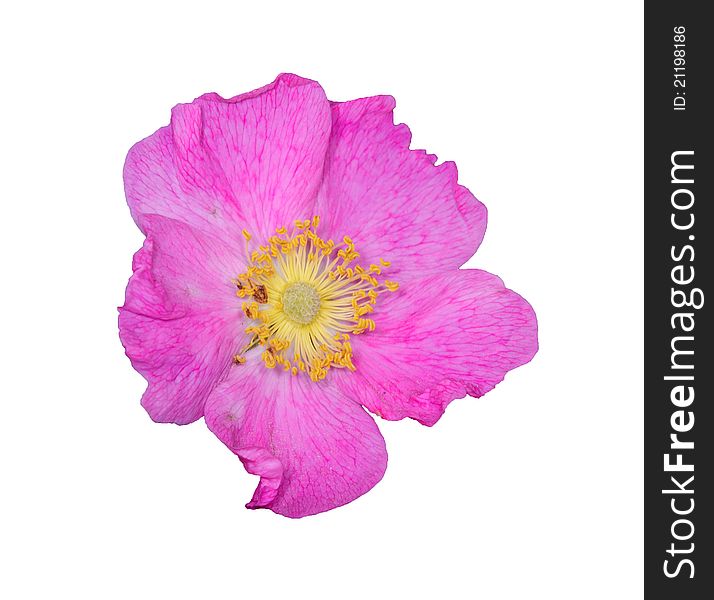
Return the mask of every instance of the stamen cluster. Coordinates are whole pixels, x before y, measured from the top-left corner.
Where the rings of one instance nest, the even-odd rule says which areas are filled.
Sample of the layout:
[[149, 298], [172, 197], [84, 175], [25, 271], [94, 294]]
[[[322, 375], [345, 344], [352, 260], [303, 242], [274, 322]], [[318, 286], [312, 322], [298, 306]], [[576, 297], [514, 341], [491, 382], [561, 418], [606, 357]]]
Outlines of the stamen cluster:
[[292, 232], [281, 226], [265, 243], [252, 250], [250, 233], [243, 229], [250, 261], [246, 271], [233, 280], [237, 296], [246, 299], [241, 306], [251, 324], [244, 330], [253, 337], [234, 359], [235, 364], [245, 363], [245, 353], [257, 347], [263, 347], [261, 357], [266, 367], [282, 369], [295, 375], [306, 372], [315, 383], [325, 378], [329, 369], [335, 367], [355, 371], [350, 335], [359, 335], [376, 329], [375, 321], [368, 316], [373, 312], [380, 294], [385, 291], [395, 292], [398, 288], [397, 282], [378, 279], [391, 264], [384, 260], [365, 268], [355, 262], [360, 257], [351, 238], [345, 236], [339, 246], [331, 239], [325, 241], [316, 232], [320, 217], [296, 221]]

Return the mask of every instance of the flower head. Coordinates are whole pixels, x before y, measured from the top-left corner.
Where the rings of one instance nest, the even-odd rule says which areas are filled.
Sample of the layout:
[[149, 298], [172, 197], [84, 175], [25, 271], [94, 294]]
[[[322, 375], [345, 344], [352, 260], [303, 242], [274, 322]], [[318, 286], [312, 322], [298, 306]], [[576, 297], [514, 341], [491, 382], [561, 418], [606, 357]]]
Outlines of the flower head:
[[329, 103], [317, 82], [283, 74], [269, 86], [228, 100], [211, 93], [173, 109], [171, 123], [132, 147], [124, 172], [127, 198], [134, 219], [147, 238], [137, 253], [119, 320], [121, 340], [133, 365], [149, 382], [141, 402], [155, 421], [186, 424], [205, 416], [206, 424], [260, 481], [248, 508], [266, 507], [291, 518], [314, 514], [349, 502], [372, 488], [383, 476], [387, 458], [384, 442], [373, 420], [362, 407], [391, 421], [408, 417], [433, 426], [451, 400], [467, 395], [481, 396], [501, 381], [507, 371], [529, 361], [537, 350], [536, 320], [530, 305], [490, 273], [458, 269], [477, 250], [486, 228], [486, 208], [458, 183], [454, 163], [435, 164], [436, 156], [409, 149], [410, 134], [406, 126], [392, 124], [393, 98], [381, 96], [340, 103]]

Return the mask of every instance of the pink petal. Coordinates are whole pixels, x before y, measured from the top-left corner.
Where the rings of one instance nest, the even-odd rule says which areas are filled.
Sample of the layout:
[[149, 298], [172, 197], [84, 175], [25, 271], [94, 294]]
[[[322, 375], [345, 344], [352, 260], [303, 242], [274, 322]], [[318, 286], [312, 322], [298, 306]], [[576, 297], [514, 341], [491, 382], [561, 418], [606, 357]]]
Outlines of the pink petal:
[[371, 417], [357, 404], [323, 382], [316, 384], [303, 376], [296, 377], [266, 369], [262, 363], [248, 363], [233, 368], [225, 381], [218, 385], [206, 403], [205, 416], [208, 427], [240, 458], [249, 472], [260, 475], [261, 480], [248, 508], [269, 508], [275, 512], [290, 517], [300, 517], [325, 511], [350, 502], [371, 489], [382, 477], [386, 467], [387, 457], [384, 441]]
[[203, 98], [196, 101], [201, 107], [203, 126], [203, 144], [210, 155], [214, 156], [226, 176], [230, 189], [240, 205], [247, 220], [249, 229], [263, 240], [279, 225], [289, 225], [296, 219], [311, 218], [315, 194], [320, 183], [331, 124], [330, 107], [323, 90], [316, 82], [285, 74], [261, 90], [223, 102]]
[[148, 386], [142, 398], [142, 404], [154, 420], [161, 422], [189, 423], [201, 417], [207, 396], [226, 372], [233, 356], [245, 338], [241, 325], [244, 318], [229, 278], [242, 268], [242, 260], [226, 258], [230, 255], [222, 245], [179, 222], [154, 215], [144, 221], [149, 237], [134, 258], [133, 274], [127, 287], [125, 304], [120, 309], [119, 321], [120, 337], [134, 368], [148, 380]]
[[128, 153], [124, 169], [125, 195], [134, 220], [143, 232], [148, 215], [157, 214], [181, 221], [197, 230], [230, 240], [239, 236], [245, 220], [238, 204], [233, 197], [225, 177], [213, 160], [207, 156], [201, 144], [200, 108], [191, 104], [174, 108], [171, 125], [160, 129], [152, 135], [134, 145]]
[[143, 228], [144, 215], [155, 213], [181, 220], [197, 229], [234, 240], [244, 227], [263, 239], [279, 225], [287, 225], [297, 218], [309, 218], [313, 212], [314, 197], [320, 181], [331, 124], [330, 106], [318, 83], [291, 75], [281, 75], [273, 83], [252, 92], [225, 101], [216, 94], [206, 94], [190, 104], [178, 105], [172, 112], [172, 124], [132, 147], [127, 158], [124, 175], [127, 199], [136, 222]]
[[265, 448], [255, 447], [244, 447], [236, 451], [247, 472], [251, 474], [260, 476], [260, 481], [251, 500], [245, 507], [252, 509], [266, 507], [275, 500], [283, 479], [283, 464]]
[[457, 184], [457, 169], [452, 161], [434, 167], [436, 157], [421, 151], [409, 150], [410, 133], [406, 125], [393, 125], [394, 99], [388, 95], [332, 104], [332, 133], [325, 166], [325, 180], [319, 193], [317, 213], [323, 217], [326, 228], [335, 235], [349, 235], [354, 239], [363, 264], [377, 263], [379, 257], [392, 262], [391, 278], [422, 277], [460, 266], [474, 254], [484, 235], [487, 218], [486, 208], [465, 188]]
[[537, 321], [531, 306], [516, 293], [505, 288], [498, 277], [480, 270], [457, 270], [418, 281], [410, 282], [384, 301], [374, 314], [376, 331], [352, 337], [356, 373], [341, 371], [334, 373], [336, 384], [344, 394], [356, 399], [373, 412], [391, 421], [411, 417], [426, 425], [432, 425], [440, 418], [450, 401], [468, 394], [477, 397], [486, 393], [502, 380], [508, 371], [531, 360], [537, 350]]
[[202, 310], [229, 310], [238, 318], [242, 318], [241, 304], [235, 296], [236, 288], [232, 280], [246, 268], [246, 253], [244, 239], [229, 245], [217, 238], [213, 238], [178, 221], [155, 215], [147, 215], [144, 219], [144, 224], [152, 249], [151, 273], [155, 284], [161, 287], [171, 302], [194, 312]]

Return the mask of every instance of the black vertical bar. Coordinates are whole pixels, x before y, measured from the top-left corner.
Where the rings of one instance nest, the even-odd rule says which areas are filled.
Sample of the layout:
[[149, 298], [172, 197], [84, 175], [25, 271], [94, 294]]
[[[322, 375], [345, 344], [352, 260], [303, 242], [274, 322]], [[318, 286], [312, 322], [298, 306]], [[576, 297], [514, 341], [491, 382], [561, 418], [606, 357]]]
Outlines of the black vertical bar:
[[714, 203], [712, 147], [714, 140], [709, 112], [714, 108], [711, 80], [713, 76], [711, 47], [714, 36], [711, 19], [705, 13], [709, 3], [688, 1], [657, 2], [646, 3], [645, 9], [645, 598], [714, 599], [714, 539], [711, 514], [714, 510], [712, 446], [714, 442], [712, 379], [714, 356], [711, 315], [714, 303], [709, 284], [714, 267], [713, 234], [710, 205]]

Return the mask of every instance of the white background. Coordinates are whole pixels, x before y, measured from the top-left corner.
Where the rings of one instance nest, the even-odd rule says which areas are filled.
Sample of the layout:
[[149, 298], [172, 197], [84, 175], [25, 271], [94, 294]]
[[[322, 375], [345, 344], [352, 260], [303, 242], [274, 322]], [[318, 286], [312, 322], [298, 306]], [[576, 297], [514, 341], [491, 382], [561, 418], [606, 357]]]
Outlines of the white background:
[[[622, 599], [640, 598], [642, 573], [642, 7], [640, 2], [405, 2], [174, 3], [79, 3], [73, 2], [7, 3], [0, 14], [1, 85], [2, 305], [0, 596], [9, 599], [355, 598]], [[298, 521], [243, 508], [257, 482], [201, 422], [185, 427], [153, 424], [138, 403], [145, 381], [133, 371], [118, 340], [116, 306], [121, 305], [132, 254], [142, 243], [124, 202], [121, 172], [128, 147], [168, 122], [170, 107], [210, 90], [229, 96], [269, 83], [282, 70], [317, 79], [335, 101], [388, 92], [397, 98], [397, 120], [411, 125], [414, 146], [457, 162], [461, 179], [490, 209], [486, 240], [469, 265], [495, 272], [533, 304], [540, 321], [540, 353], [484, 398], [456, 401], [432, 430], [411, 421], [379, 423], [390, 453], [388, 473], [374, 490], [346, 507]]]

